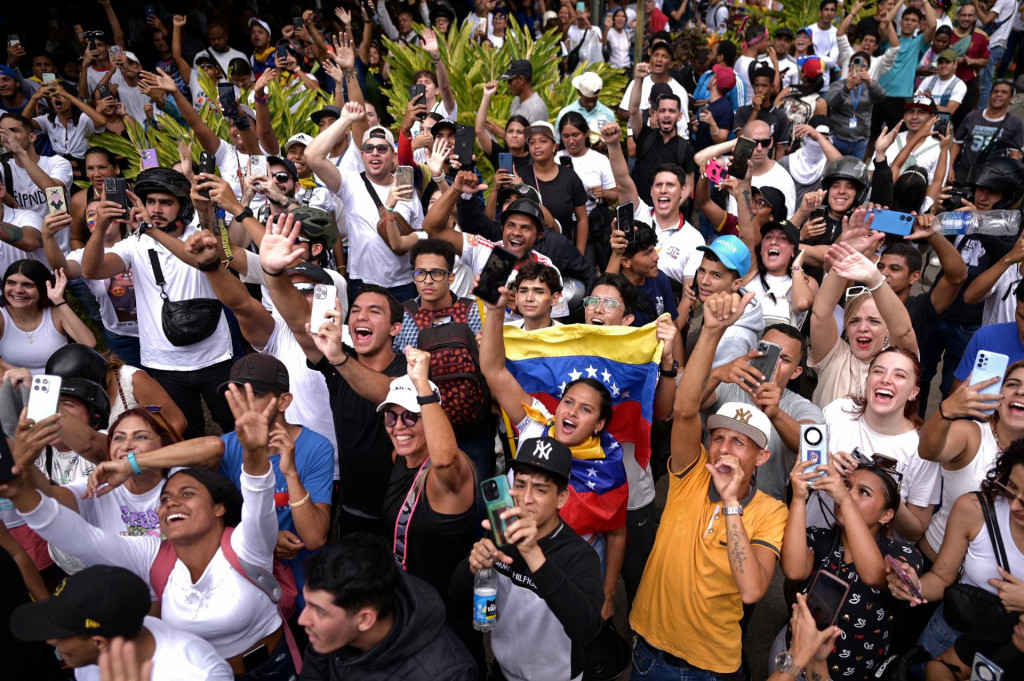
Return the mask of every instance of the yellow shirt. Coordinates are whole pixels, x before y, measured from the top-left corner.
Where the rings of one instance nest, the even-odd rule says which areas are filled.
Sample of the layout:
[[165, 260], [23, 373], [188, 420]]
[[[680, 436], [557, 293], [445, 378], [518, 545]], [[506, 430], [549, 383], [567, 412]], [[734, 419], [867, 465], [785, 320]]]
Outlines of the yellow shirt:
[[[740, 668], [742, 647], [739, 623], [743, 613], [743, 604], [729, 564], [724, 517], [721, 513], [721, 504], [710, 500], [708, 494], [711, 477], [705, 466], [709, 459], [704, 446], [691, 467], [679, 473], [671, 471], [667, 502], [652, 552], [648, 560], [630, 617], [631, 627], [653, 646], [683, 659], [695, 667], [718, 673], [731, 673]], [[764, 547], [779, 555], [788, 512], [786, 505], [756, 490], [744, 507], [742, 521], [752, 546]]]

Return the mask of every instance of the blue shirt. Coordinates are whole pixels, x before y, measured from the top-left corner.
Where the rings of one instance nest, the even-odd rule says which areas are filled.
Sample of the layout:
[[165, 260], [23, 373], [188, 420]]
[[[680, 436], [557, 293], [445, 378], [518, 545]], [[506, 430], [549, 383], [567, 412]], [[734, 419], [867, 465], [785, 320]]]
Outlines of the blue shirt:
[[600, 130], [598, 126], [599, 119], [603, 118], [606, 123], [616, 121], [615, 113], [608, 107], [599, 101], [595, 103], [593, 110], [588, 110], [581, 104], [579, 99], [561, 109], [556, 119], [555, 126], [556, 131], [559, 130], [559, 124], [563, 116], [569, 112], [577, 112], [586, 120], [589, 128], [598, 131]]
[[644, 284], [638, 287], [641, 299], [645, 295], [652, 304], [654, 315], [640, 309], [639, 303], [634, 313], [634, 319], [631, 326], [639, 327], [655, 320], [667, 311], [673, 320], [678, 318], [678, 310], [671, 287], [671, 281], [665, 273], [659, 271], [657, 276], [646, 278]]
[[953, 374], [957, 380], [966, 381], [974, 366], [978, 351], [983, 350], [1004, 354], [1008, 356], [1008, 366], [1014, 363], [1024, 359], [1024, 344], [1022, 344], [1016, 321], [985, 326], [979, 329], [971, 338], [958, 366]]
[[[714, 71], [710, 70], [701, 75], [694, 92], [692, 96], [692, 100], [710, 100], [709, 83]], [[741, 99], [745, 94], [745, 86], [741, 80], [737, 77], [735, 86], [724, 96], [728, 98], [734, 113], [738, 109], [741, 104]]]
[[[917, 67], [921, 57], [926, 49], [923, 32], [914, 37], [900, 37], [900, 50], [896, 60], [892, 67], [879, 78], [879, 84], [885, 91], [887, 97], [904, 98], [912, 97], [914, 93], [914, 83]], [[887, 42], [883, 49], [889, 47]]]
[[[304, 426], [295, 443], [295, 467], [301, 481], [310, 495], [310, 503], [331, 504], [332, 498], [334, 459], [334, 450], [329, 440]], [[272, 454], [270, 460], [275, 478], [275, 504], [279, 530], [286, 530], [298, 535], [291, 513], [287, 482], [280, 470], [280, 454]], [[240, 488], [240, 477], [243, 460], [243, 450], [234, 431], [220, 436], [226, 448], [218, 471]], [[303, 565], [305, 560], [317, 552], [303, 548], [293, 559], [283, 562], [292, 568], [298, 589], [297, 607], [301, 609], [304, 605], [302, 591], [305, 579]]]

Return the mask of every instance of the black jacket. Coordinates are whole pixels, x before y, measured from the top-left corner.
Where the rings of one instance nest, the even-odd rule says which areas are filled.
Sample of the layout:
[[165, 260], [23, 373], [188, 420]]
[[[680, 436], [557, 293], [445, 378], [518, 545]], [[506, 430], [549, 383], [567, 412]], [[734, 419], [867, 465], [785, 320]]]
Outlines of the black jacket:
[[348, 647], [326, 654], [317, 654], [310, 645], [306, 650], [301, 676], [301, 681], [433, 681], [439, 679], [455, 681], [477, 681], [476, 665], [463, 645], [452, 632], [445, 627], [445, 607], [438, 593], [424, 581], [405, 573], [399, 573], [396, 592], [396, 607], [394, 627], [384, 640], [367, 652]]
[[[582, 282], [585, 290], [589, 291], [597, 274], [593, 264], [579, 252], [575, 245], [560, 233], [545, 228], [542, 238], [538, 239], [534, 247], [535, 251], [548, 257], [564, 276], [572, 277]], [[501, 225], [496, 221], [489, 218], [478, 201], [461, 199], [457, 203], [457, 221], [463, 232], [475, 234], [496, 243], [502, 243]]]

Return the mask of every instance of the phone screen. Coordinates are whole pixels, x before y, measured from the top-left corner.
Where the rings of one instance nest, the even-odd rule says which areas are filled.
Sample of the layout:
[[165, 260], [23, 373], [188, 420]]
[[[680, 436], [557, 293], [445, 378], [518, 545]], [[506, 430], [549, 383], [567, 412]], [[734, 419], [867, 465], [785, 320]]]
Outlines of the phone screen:
[[834, 624], [837, 619], [850, 587], [848, 583], [826, 572], [818, 571], [815, 576], [807, 595], [807, 606], [819, 630], [822, 630]]
[[632, 202], [626, 202], [618, 206], [616, 210], [617, 228], [624, 232], [627, 242], [634, 243], [636, 236], [634, 222], [634, 206]]
[[746, 176], [749, 162], [753, 151], [757, 144], [755, 141], [744, 137], [739, 137], [737, 141], [729, 168], [729, 173], [738, 179], [742, 179]]
[[507, 285], [508, 280], [515, 267], [516, 257], [499, 246], [495, 246], [481, 272], [478, 285], [473, 289], [473, 293], [478, 297], [490, 303], [495, 304], [499, 298], [498, 288]]
[[238, 113], [237, 102], [233, 83], [218, 83], [218, 96], [222, 111], [225, 117], [230, 118], [236, 117]]

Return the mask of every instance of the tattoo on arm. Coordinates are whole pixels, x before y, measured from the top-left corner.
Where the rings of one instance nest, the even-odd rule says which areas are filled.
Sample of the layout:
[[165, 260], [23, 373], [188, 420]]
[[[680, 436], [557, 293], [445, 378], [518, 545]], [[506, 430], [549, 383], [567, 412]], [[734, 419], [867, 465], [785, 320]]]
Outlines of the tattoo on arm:
[[742, 194], [748, 214], [752, 219], [754, 212], [751, 200], [751, 192], [747, 189], [742, 190]]
[[21, 241], [24, 237], [24, 232], [22, 228], [5, 222], [0, 222], [0, 240], [9, 243], [13, 243]]
[[746, 554], [744, 549], [741, 545], [742, 535], [741, 531], [737, 528], [729, 531], [729, 540], [730, 548], [736, 569], [739, 574], [744, 574], [744, 567], [746, 560]]

